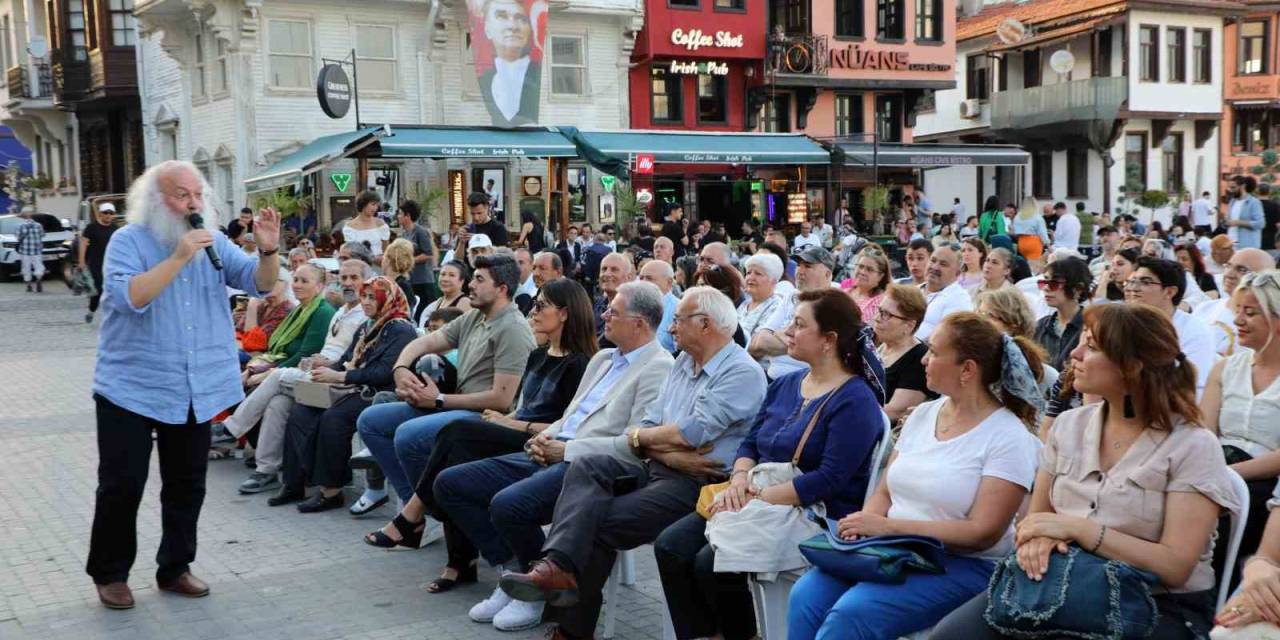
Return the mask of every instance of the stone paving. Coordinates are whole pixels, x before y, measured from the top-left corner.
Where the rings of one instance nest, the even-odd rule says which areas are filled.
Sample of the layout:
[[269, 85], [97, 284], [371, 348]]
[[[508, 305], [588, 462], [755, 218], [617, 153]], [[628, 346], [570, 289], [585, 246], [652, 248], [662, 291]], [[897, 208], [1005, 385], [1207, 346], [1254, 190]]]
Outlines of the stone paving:
[[[210, 583], [212, 595], [191, 601], [155, 590], [154, 555], [159, 539], [159, 475], [154, 459], [146, 496], [139, 513], [139, 553], [131, 581], [138, 606], [129, 612], [107, 611], [98, 604], [91, 580], [83, 571], [94, 504], [96, 454], [91, 385], [97, 328], [83, 323], [86, 299], [73, 297], [61, 283], [48, 280], [44, 295], [28, 295], [20, 283], [0, 283], [0, 441], [7, 458], [0, 465], [0, 640], [120, 639], [124, 640], [243, 639], [524, 639], [542, 637], [545, 628], [507, 634], [467, 619], [467, 609], [492, 591], [496, 575], [483, 570], [480, 583], [435, 596], [422, 589], [445, 562], [441, 542], [417, 551], [376, 549], [360, 542], [361, 535], [380, 526], [395, 513], [388, 506], [363, 519], [351, 518], [345, 510], [304, 516], [291, 507], [267, 508], [266, 495], [240, 496], [235, 489], [248, 473], [239, 459], [210, 462], [207, 495], [199, 528], [200, 548], [193, 572]], [[649, 546], [636, 551], [638, 581], [634, 587], [620, 587], [616, 639], [659, 638], [661, 593]]]

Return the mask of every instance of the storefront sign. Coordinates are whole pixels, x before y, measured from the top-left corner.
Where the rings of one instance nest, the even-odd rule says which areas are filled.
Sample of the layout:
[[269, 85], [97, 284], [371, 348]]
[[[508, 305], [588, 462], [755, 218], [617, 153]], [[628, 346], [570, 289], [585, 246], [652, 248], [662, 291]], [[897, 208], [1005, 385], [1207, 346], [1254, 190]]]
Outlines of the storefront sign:
[[641, 188], [636, 190], [635, 194], [636, 200], [638, 203], [646, 205], [652, 202], [654, 198], [654, 196], [651, 190], [647, 188]]
[[862, 48], [858, 43], [841, 48], [831, 49], [830, 54], [830, 66], [834, 68], [857, 70], [923, 71], [928, 72], [943, 72], [952, 70], [952, 65], [937, 63], [912, 63], [908, 51], [881, 51]]
[[808, 219], [809, 210], [808, 207], [808, 197], [807, 193], [787, 193], [787, 221], [791, 224], [797, 224], [802, 223]]
[[653, 175], [655, 166], [654, 154], [636, 154], [635, 165], [635, 173], [640, 174]]
[[448, 184], [450, 212], [450, 218], [453, 223], [462, 224], [464, 221], [464, 214], [466, 207], [465, 171], [461, 170], [450, 170], [448, 173]]
[[613, 192], [614, 185], [616, 184], [616, 177], [608, 174], [604, 174], [599, 177], [605, 191], [609, 193]]
[[322, 111], [331, 118], [338, 119], [345, 117], [349, 110], [352, 98], [352, 86], [349, 78], [340, 64], [326, 64], [320, 71], [317, 81], [317, 97]]
[[614, 194], [604, 194], [599, 197], [599, 221], [604, 224], [613, 223], [616, 218], [616, 200]]
[[670, 39], [672, 44], [683, 47], [690, 51], [696, 51], [703, 47], [726, 48], [742, 48], [744, 44], [744, 34], [736, 34], [726, 31], [717, 31], [714, 35], [705, 33], [700, 29], [693, 29], [688, 31], [678, 28], [672, 31]]
[[670, 64], [668, 71], [673, 74], [686, 75], [711, 75], [724, 76], [728, 75], [729, 68], [727, 63], [710, 61], [699, 62], [689, 61], [679, 61], [673, 60]]
[[332, 182], [339, 193], [345, 193], [349, 187], [352, 177], [351, 173], [334, 173], [329, 176]]
[[1278, 76], [1265, 76], [1254, 78], [1236, 78], [1229, 81], [1226, 92], [1226, 97], [1230, 99], [1266, 99], [1280, 96], [1280, 90], [1277, 86]]

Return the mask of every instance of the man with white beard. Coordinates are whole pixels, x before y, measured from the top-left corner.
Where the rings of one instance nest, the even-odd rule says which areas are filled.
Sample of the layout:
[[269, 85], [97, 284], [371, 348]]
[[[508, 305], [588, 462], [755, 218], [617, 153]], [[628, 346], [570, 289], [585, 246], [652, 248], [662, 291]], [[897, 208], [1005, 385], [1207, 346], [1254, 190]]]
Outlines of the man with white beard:
[[[127, 580], [136, 555], [136, 517], [147, 479], [153, 436], [160, 456], [162, 536], [157, 558], [157, 587], [188, 598], [208, 595], [209, 587], [189, 572], [196, 553], [197, 521], [205, 493], [205, 481], [212, 417], [243, 399], [231, 312], [224, 293], [227, 286], [263, 295], [273, 287], [279, 276], [279, 215], [269, 208], [261, 211], [254, 225], [259, 257], [249, 257], [218, 231], [190, 228], [190, 214], [207, 214], [212, 225], [216, 216], [203, 199], [215, 194], [192, 163], [170, 161], [154, 166], [132, 184], [128, 197], [128, 225], [115, 233], [105, 255], [102, 307], [104, 311], [94, 380], [99, 460], [95, 512], [86, 571], [96, 583], [100, 601], [110, 609], [129, 609], [135, 605]], [[225, 265], [218, 270], [206, 254], [206, 247], [214, 247]]]

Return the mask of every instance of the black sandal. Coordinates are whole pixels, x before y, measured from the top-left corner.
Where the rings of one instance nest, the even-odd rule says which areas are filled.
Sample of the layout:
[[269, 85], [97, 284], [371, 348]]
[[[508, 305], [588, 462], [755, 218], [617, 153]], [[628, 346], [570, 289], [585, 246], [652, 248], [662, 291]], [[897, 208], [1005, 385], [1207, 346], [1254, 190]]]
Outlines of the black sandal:
[[476, 583], [478, 580], [478, 574], [477, 565], [473, 563], [458, 571], [457, 578], [451, 579], [441, 577], [427, 584], [425, 588], [429, 593], [438, 594], [447, 592], [460, 585]]
[[370, 533], [363, 538], [366, 544], [381, 548], [394, 548], [398, 546], [415, 549], [419, 547], [426, 528], [425, 518], [419, 523], [410, 523], [402, 514], [398, 514], [392, 519], [392, 524], [402, 537], [399, 541], [393, 540], [380, 529]]

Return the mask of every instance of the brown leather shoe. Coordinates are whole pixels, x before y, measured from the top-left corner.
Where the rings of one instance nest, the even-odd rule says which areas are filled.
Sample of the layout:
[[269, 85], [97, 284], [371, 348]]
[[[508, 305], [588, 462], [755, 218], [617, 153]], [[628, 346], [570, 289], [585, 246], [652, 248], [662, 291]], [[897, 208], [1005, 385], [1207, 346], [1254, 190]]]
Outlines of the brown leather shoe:
[[207, 596], [210, 590], [208, 584], [193, 575], [189, 572], [185, 572], [172, 582], [157, 584], [160, 590], [171, 592], [185, 597], [196, 598]]
[[130, 609], [135, 606], [135, 602], [131, 590], [125, 582], [116, 582], [103, 585], [95, 585], [101, 602], [106, 608], [119, 610]]
[[554, 607], [568, 607], [578, 603], [578, 586], [575, 576], [549, 560], [544, 559], [535, 562], [527, 574], [507, 573], [500, 578], [500, 585], [503, 591], [516, 600], [531, 602], [544, 601]]

